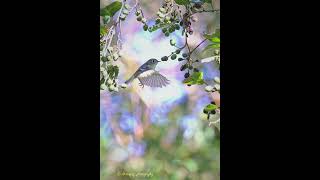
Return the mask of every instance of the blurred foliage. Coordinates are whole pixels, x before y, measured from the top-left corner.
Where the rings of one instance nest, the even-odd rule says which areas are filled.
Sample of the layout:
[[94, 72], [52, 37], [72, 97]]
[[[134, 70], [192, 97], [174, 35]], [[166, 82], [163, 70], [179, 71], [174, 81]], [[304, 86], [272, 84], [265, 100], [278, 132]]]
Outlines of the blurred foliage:
[[[183, 136], [184, 131], [179, 127], [174, 119], [170, 119], [170, 123], [166, 125], [158, 127], [153, 126], [145, 130], [144, 135], [144, 140], [147, 145], [147, 151], [143, 157], [130, 157], [122, 162], [113, 162], [108, 160], [111, 152], [105, 145], [111, 140], [108, 138], [101, 138], [101, 147], [100, 151], [101, 161], [100, 167], [101, 171], [101, 179], [108, 179], [111, 177], [118, 179], [125, 179], [129, 177], [118, 177], [117, 172], [151, 172], [154, 176], [150, 179], [196, 179], [194, 180], [203, 179], [219, 179], [220, 157], [220, 140], [216, 133], [218, 132], [204, 124], [196, 126], [198, 129], [194, 135], [189, 139], [185, 139]], [[174, 137], [170, 137], [173, 133]]]

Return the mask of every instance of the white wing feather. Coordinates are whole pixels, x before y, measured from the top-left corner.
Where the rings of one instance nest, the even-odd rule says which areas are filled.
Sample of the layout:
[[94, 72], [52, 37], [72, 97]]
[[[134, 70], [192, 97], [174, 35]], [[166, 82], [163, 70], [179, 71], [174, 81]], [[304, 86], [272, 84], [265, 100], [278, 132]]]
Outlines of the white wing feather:
[[154, 87], [163, 87], [169, 84], [169, 80], [158, 72], [154, 70], [150, 70], [145, 72], [140, 75], [139, 74], [139, 78], [142, 84], [147, 86]]

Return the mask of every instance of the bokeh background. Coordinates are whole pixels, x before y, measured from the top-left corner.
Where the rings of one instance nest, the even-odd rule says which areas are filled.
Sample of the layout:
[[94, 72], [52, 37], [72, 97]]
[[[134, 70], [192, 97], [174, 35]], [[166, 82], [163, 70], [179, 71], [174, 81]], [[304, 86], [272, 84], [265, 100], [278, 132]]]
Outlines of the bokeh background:
[[[145, 179], [194, 179], [215, 180], [220, 179], [220, 145], [219, 130], [213, 126], [208, 126], [208, 122], [202, 111], [205, 106], [217, 98], [215, 94], [204, 92], [204, 86], [187, 86], [182, 83], [184, 73], [180, 71], [181, 62], [169, 59], [168, 61], [159, 63], [156, 69], [170, 80], [170, 85], [163, 88], [153, 88], [147, 87], [141, 88], [136, 80], [127, 88], [111, 93], [107, 91], [100, 93], [100, 179], [129, 179], [129, 176], [117, 176], [118, 172], [138, 173], [152, 173], [152, 176]], [[120, 69], [119, 78], [119, 85], [132, 75], [137, 68], [146, 61], [151, 58], [159, 59], [175, 50], [170, 44], [170, 39], [175, 39], [178, 46], [183, 46], [184, 40], [179, 30], [167, 37], [160, 30], [153, 32], [143, 31], [142, 24], [137, 22], [134, 13], [130, 13], [122, 25], [122, 39], [123, 43], [122, 58], [116, 62]], [[190, 46], [195, 47], [203, 38], [202, 33], [212, 33], [219, 25], [219, 14], [203, 13], [196, 15], [198, 21], [193, 24], [194, 33], [189, 39]], [[154, 18], [162, 2], [161, 0], [141, 0], [140, 4], [149, 25], [154, 24]], [[204, 72], [204, 79], [208, 82], [212, 82], [213, 77], [220, 75], [216, 64], [211, 62], [204, 64], [198, 64], [199, 69]], [[200, 50], [207, 46], [203, 43], [193, 57], [201, 59], [212, 55], [210, 51], [204, 53]], [[99, 0], [102, 7], [112, 2], [111, 0]], [[128, 1], [132, 6], [135, 2]], [[134, 179], [144, 179], [140, 176]]]

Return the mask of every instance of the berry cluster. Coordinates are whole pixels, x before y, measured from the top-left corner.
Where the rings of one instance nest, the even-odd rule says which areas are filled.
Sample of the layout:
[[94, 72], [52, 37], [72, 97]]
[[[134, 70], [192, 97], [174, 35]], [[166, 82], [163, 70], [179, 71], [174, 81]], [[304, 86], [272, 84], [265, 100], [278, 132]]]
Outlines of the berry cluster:
[[218, 77], [214, 77], [214, 85], [213, 86], [209, 85], [205, 87], [205, 91], [209, 92], [213, 92], [218, 91], [220, 94], [220, 78]]
[[155, 24], [149, 27], [146, 25], [144, 26], [144, 30], [147, 31], [151, 32], [161, 29], [165, 36], [169, 37], [168, 36], [175, 31], [180, 29], [179, 22], [180, 22], [179, 18], [179, 14], [177, 10], [172, 8], [174, 4], [171, 3], [171, 0], [166, 0], [156, 14], [157, 14], [157, 17], [155, 21]]
[[120, 53], [118, 49], [112, 47], [108, 47], [107, 49], [108, 55], [106, 56], [100, 56], [100, 88], [101, 90], [105, 90], [107, 89], [110, 91], [118, 91], [117, 82], [117, 77], [119, 72], [119, 68], [116, 66], [111, 65], [111, 61], [117, 61], [118, 58], [121, 57]]
[[[182, 58], [179, 58], [178, 61], [182, 61], [186, 60], [187, 62], [180, 67], [180, 71], [184, 71], [188, 70], [187, 71], [184, 75], [184, 78], [188, 78], [190, 75], [192, 70], [194, 72], [199, 72], [199, 69], [195, 68], [192, 64], [190, 57], [191, 56], [187, 53], [183, 53], [182, 56]], [[192, 85], [187, 85], [190, 86]]]
[[147, 20], [144, 16], [142, 10], [141, 9], [137, 9], [135, 14], [137, 17], [137, 21], [142, 22], [140, 23], [144, 24], [143, 29], [146, 31], [148, 29]]
[[180, 26], [182, 26], [184, 28], [182, 34], [187, 33], [188, 35], [192, 35], [193, 34], [193, 30], [191, 26], [192, 22], [191, 24], [191, 21], [195, 22], [197, 21], [195, 17], [189, 15], [189, 13], [185, 13], [183, 16], [183, 18], [181, 22], [180, 21]]
[[130, 5], [128, 4], [124, 4], [124, 6], [122, 7], [124, 7], [121, 12], [120, 16], [119, 17], [120, 20], [123, 21], [125, 20], [130, 11]]

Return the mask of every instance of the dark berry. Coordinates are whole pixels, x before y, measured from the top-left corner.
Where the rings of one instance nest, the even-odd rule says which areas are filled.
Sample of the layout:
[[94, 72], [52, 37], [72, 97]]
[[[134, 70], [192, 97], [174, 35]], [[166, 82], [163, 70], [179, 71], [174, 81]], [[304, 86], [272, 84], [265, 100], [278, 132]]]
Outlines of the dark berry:
[[205, 109], [204, 108], [203, 113], [207, 114], [209, 112]]
[[165, 28], [163, 28], [162, 31], [164, 33], [166, 33], [167, 29]]
[[216, 102], [212, 101], [211, 104], [215, 105], [215, 103]]
[[102, 55], [101, 59], [104, 63], [105, 62], [107, 61], [107, 57], [103, 56]]
[[209, 114], [216, 114], [216, 111], [214, 110], [209, 112], [211, 113]]
[[178, 61], [183, 61], [185, 59], [182, 58], [178, 58]]
[[185, 73], [184, 77], [187, 78], [188, 78], [190, 74], [188, 73], [189, 72]]
[[177, 23], [175, 26], [176, 31], [177, 30], [181, 29], [180, 28], [180, 27]]
[[180, 49], [178, 49], [174, 52], [177, 54], [179, 54], [180, 53]]
[[181, 27], [182, 25], [183, 27], [183, 21], [182, 21], [179, 23]]
[[146, 25], [143, 26], [144, 31], [147, 31], [148, 30], [148, 26]]
[[172, 61], [173, 60], [177, 58], [177, 56], [178, 55], [174, 54], [172, 55], [171, 56]]
[[191, 84], [187, 84], [187, 86], [191, 86]]
[[167, 37], [171, 34], [168, 32], [166, 32], [165, 35]]
[[169, 57], [165, 56], [160, 59], [163, 61], [167, 61], [169, 59], [167, 58]]
[[200, 71], [196, 68], [194, 68], [193, 70], [194, 72], [198, 72]]
[[180, 67], [180, 71], [184, 71], [187, 67], [187, 64], [185, 64]]

